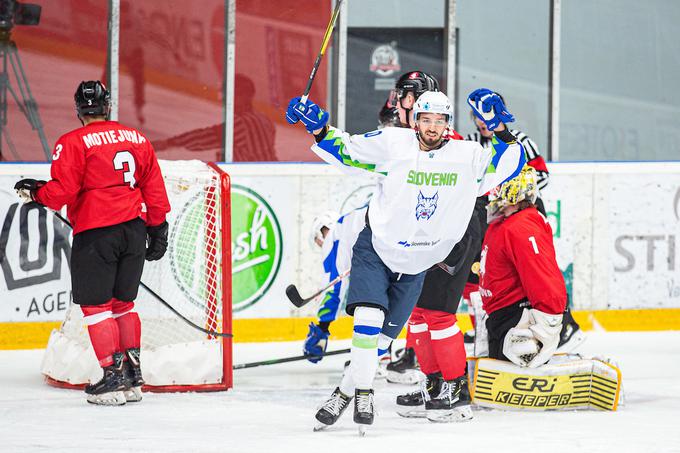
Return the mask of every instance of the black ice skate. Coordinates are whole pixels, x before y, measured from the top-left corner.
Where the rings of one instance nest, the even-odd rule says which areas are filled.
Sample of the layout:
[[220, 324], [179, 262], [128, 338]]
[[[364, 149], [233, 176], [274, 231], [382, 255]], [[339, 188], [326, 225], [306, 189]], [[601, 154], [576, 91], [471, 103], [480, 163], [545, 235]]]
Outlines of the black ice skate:
[[113, 353], [113, 364], [103, 368], [103, 376], [101, 380], [93, 384], [89, 384], [84, 388], [87, 395], [87, 402], [100, 405], [124, 405], [126, 401], [123, 391], [125, 388], [125, 377], [123, 371], [123, 353]]
[[419, 389], [413, 392], [397, 396], [396, 402], [398, 406], [405, 407], [397, 410], [398, 415], [408, 418], [426, 418], [426, 412], [423, 408], [418, 406], [423, 406], [425, 402], [438, 395], [443, 381], [440, 372], [427, 375], [424, 381], [422, 381]]
[[560, 336], [560, 340], [556, 352], [561, 353], [566, 353], [574, 351], [580, 344], [584, 342], [586, 337], [584, 332], [580, 328], [578, 324], [574, 319], [569, 308], [563, 313], [563, 324]]
[[327, 427], [335, 423], [339, 418], [348, 406], [353, 397], [342, 394], [338, 386], [333, 392], [331, 396], [318, 410], [315, 417], [321, 424], [314, 428], [314, 431], [318, 431]]
[[450, 381], [442, 381], [439, 393], [436, 397], [432, 398], [425, 402], [426, 414], [428, 420], [435, 422], [457, 422], [470, 420], [473, 417], [470, 405], [470, 396], [467, 384], [467, 379], [465, 375]]
[[374, 420], [374, 393], [373, 389], [355, 389], [355, 395], [354, 414], [353, 419], [355, 423], [359, 424], [359, 432], [362, 437], [365, 433], [363, 425], [372, 425]]
[[412, 348], [405, 348], [401, 357], [397, 360], [388, 364], [386, 368], [387, 375], [386, 378], [389, 383], [415, 384], [421, 381], [422, 375], [419, 371], [414, 349]]
[[464, 343], [467, 344], [474, 344], [475, 340], [475, 333], [474, 329], [472, 329], [464, 333]]
[[140, 348], [131, 348], [125, 351], [128, 359], [124, 364], [125, 386], [124, 395], [127, 402], [138, 402], [142, 400], [142, 393], [141, 389], [145, 382], [144, 381], [142, 375], [140, 363]]

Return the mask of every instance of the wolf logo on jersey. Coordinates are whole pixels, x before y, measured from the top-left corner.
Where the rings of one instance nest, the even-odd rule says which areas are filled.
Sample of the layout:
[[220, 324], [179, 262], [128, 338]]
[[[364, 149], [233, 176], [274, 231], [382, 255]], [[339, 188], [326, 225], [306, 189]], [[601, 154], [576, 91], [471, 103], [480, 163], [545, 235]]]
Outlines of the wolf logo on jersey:
[[425, 197], [420, 190], [418, 197], [418, 203], [415, 209], [416, 218], [419, 220], [429, 220], [434, 213], [437, 207], [438, 195], [438, 191], [431, 197]]

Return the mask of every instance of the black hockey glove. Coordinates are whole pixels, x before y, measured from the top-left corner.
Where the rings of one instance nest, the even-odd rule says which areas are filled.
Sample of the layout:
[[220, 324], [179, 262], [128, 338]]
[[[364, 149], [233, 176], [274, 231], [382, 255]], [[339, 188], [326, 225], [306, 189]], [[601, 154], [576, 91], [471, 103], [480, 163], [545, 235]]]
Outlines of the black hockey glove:
[[160, 260], [164, 255], [167, 249], [168, 243], [167, 239], [169, 226], [166, 220], [159, 225], [151, 227], [152, 226], [147, 227], [148, 243], [146, 251], [146, 260], [151, 261]]
[[23, 202], [26, 203], [35, 202], [35, 192], [41, 187], [46, 184], [46, 181], [33, 179], [22, 179], [15, 184], [14, 188], [17, 193]]

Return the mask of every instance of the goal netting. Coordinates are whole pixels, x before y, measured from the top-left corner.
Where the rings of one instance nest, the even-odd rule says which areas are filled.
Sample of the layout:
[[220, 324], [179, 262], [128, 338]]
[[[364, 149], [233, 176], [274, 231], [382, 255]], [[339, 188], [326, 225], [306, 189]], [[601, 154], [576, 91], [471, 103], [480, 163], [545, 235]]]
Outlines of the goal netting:
[[[168, 251], [162, 260], [145, 263], [142, 282], [191, 322], [210, 332], [231, 332], [231, 271], [229, 177], [214, 164], [208, 164], [198, 161], [159, 161], [172, 209], [167, 219], [170, 226]], [[134, 305], [142, 320], [141, 355], [142, 371], [146, 382], [145, 391], [194, 391], [225, 390], [232, 385], [231, 339], [204, 333], [188, 324], [160, 302], [141, 286]], [[41, 369], [49, 383], [56, 386], [75, 387], [100, 380], [102, 373], [92, 348], [79, 306], [71, 303], [62, 326], [51, 333]]]

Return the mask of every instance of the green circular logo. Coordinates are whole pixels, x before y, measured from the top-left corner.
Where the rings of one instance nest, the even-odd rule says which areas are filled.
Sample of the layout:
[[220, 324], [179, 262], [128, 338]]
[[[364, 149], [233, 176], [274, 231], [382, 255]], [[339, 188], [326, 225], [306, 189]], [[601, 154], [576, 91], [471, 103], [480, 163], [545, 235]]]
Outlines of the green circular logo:
[[[280, 226], [272, 209], [261, 196], [252, 190], [238, 185], [232, 185], [231, 197], [232, 205], [232, 236], [230, 245], [232, 252], [232, 308], [235, 313], [255, 304], [270, 288], [279, 270], [282, 258], [282, 235]], [[169, 250], [172, 274], [182, 292], [192, 304], [200, 308], [204, 307], [207, 300], [217, 300], [221, 294], [216, 294], [219, 276], [218, 268], [221, 255], [218, 250], [216, 235], [219, 228], [215, 207], [206, 201], [205, 193], [199, 189], [179, 194], [182, 207], [170, 231]], [[214, 259], [203, 259], [207, 252], [214, 255]]]
[[233, 280], [232, 287], [233, 309], [236, 313], [256, 303], [270, 288], [279, 270], [282, 258], [282, 235], [280, 226], [274, 212], [266, 201], [253, 190], [237, 185], [232, 185], [231, 199], [232, 203], [232, 272]]

